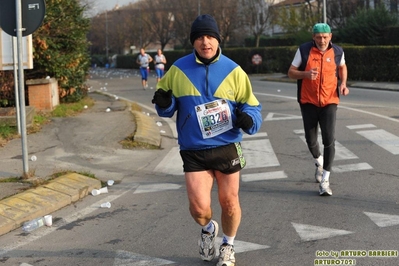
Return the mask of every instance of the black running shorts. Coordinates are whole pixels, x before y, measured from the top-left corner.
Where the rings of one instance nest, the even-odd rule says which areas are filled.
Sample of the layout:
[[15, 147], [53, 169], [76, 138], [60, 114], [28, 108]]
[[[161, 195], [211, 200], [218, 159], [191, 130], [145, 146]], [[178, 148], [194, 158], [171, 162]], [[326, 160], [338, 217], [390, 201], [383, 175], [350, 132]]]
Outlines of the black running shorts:
[[193, 172], [209, 170], [217, 170], [225, 174], [231, 174], [241, 170], [245, 167], [246, 163], [245, 159], [243, 155], [240, 143], [233, 143], [231, 144], [210, 149], [198, 150], [181, 150], [180, 154], [183, 161], [183, 166], [184, 172]]

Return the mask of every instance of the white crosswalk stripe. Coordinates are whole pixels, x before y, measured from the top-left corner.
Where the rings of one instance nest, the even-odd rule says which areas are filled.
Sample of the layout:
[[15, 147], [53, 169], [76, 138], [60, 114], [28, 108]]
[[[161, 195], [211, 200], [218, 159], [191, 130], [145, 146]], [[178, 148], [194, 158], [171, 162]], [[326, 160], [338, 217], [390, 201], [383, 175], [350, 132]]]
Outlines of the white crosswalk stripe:
[[382, 148], [391, 153], [395, 155], [399, 155], [399, 137], [396, 136], [382, 129], [379, 129], [375, 130], [371, 130], [357, 131], [357, 133], [361, 135], [367, 139], [373, 142]]
[[247, 162], [246, 169], [256, 168], [261, 167], [268, 167], [279, 166], [280, 164], [272, 147], [271, 143], [269, 139], [251, 140], [247, 140], [244, 138], [242, 145], [243, 152]]
[[[348, 172], [353, 171], [357, 171], [368, 170], [373, 169], [373, 167], [364, 161], [363, 163], [340, 165], [335, 164], [332, 168], [332, 171], [338, 173]], [[335, 148], [336, 150], [335, 157], [334, 161], [344, 161], [346, 162], [352, 159], [358, 159], [359, 157], [352, 152], [337, 141], [335, 141]], [[294, 134], [300, 135], [301, 140], [306, 144], [306, 141], [305, 136], [301, 135], [304, 134], [304, 130], [294, 130]], [[319, 134], [318, 137], [319, 146], [322, 148], [323, 147], [321, 134]]]
[[[394, 155], [398, 155], [399, 153], [399, 137], [382, 129], [374, 129], [372, 130], [364, 130], [356, 131], [358, 134], [373, 142], [374, 143]], [[376, 128], [376, 126], [372, 124], [361, 124], [359, 125], [348, 125], [347, 128], [354, 130], [364, 129], [371, 128]]]
[[274, 171], [270, 172], [266, 172], [249, 174], [242, 174], [242, 181], [245, 182], [250, 182], [267, 180], [276, 179], [280, 179], [287, 178], [287, 176], [285, 172], [283, 171]]

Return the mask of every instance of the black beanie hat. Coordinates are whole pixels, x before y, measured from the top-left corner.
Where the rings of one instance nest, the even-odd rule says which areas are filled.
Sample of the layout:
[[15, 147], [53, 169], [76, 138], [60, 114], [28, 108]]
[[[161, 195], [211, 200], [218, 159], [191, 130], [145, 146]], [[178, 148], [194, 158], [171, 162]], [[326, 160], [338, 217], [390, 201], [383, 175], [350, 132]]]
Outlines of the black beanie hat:
[[204, 35], [208, 35], [213, 37], [217, 39], [220, 44], [221, 40], [221, 39], [218, 27], [216, 22], [214, 18], [207, 14], [205, 15], [201, 15], [196, 18], [191, 27], [190, 40], [191, 44], [194, 44], [194, 41], [198, 38]]

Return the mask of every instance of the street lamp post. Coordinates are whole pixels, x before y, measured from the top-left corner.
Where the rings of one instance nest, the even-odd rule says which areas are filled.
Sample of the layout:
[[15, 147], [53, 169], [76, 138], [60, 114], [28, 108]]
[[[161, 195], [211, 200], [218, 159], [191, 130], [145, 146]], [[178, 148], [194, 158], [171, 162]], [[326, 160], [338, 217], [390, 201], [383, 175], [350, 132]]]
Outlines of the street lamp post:
[[327, 19], [326, 12], [327, 14], [326, 9], [326, 0], [323, 0], [323, 22], [326, 23], [327, 23]]

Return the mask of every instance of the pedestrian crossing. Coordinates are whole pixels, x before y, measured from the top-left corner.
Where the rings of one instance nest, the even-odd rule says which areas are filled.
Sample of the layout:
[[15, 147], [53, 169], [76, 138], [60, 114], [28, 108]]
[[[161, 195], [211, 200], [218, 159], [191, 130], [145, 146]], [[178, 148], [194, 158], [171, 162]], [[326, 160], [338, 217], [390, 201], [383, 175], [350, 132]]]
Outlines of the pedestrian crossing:
[[363, 124], [365, 125], [361, 125], [347, 126], [347, 128], [355, 130], [368, 128], [368, 130], [360, 130], [355, 132], [367, 139], [394, 155], [398, 155], [399, 153], [399, 137], [393, 134], [382, 129], [369, 129], [372, 128], [376, 128], [376, 126], [372, 124]]
[[[260, 132], [254, 135], [244, 135], [242, 146], [243, 152], [247, 162], [245, 169], [241, 172], [241, 181], [247, 183], [290, 178], [284, 170], [284, 166], [280, 162], [273, 147], [273, 141], [266, 132]], [[357, 124], [345, 126], [350, 130], [384, 150], [386, 153], [394, 156], [399, 154], [399, 137], [383, 129], [378, 129], [374, 124]], [[372, 170], [373, 166], [367, 162], [362, 161], [362, 156], [356, 154], [356, 152], [346, 147], [338, 141], [335, 142], [336, 154], [332, 172], [341, 173]], [[291, 224], [301, 241], [305, 242], [344, 236], [357, 233], [354, 231], [344, 230], [337, 228], [329, 228], [314, 224], [306, 224], [291, 222]], [[178, 147], [174, 147], [156, 167], [154, 171], [165, 174], [183, 175], [182, 168], [182, 162], [179, 154]], [[371, 221], [379, 227], [399, 226], [399, 215], [367, 212], [363, 212]], [[292, 135], [297, 137], [298, 141], [307, 147], [303, 129], [296, 129], [292, 131]], [[270, 121], [274, 120], [287, 120], [289, 116], [284, 116], [280, 114], [272, 114], [267, 117]], [[271, 246], [264, 246], [253, 243], [245, 243], [246, 248], [253, 245], [254, 249], [266, 249]], [[321, 134], [318, 138], [321, 149], [323, 148]], [[294, 120], [298, 117], [290, 117]], [[163, 184], [162, 187], [169, 187]], [[252, 251], [250, 247], [247, 251]]]
[[[279, 161], [274, 150], [272, 141], [266, 132], [260, 132], [254, 135], [244, 135], [242, 148], [247, 164], [241, 175], [243, 182], [250, 182], [263, 181], [275, 179], [289, 178]], [[376, 129], [376, 126], [372, 124], [363, 124], [361, 125], [348, 125], [347, 127], [392, 155], [399, 155], [399, 137], [383, 129]], [[374, 168], [367, 162], [358, 162], [350, 163], [355, 160], [359, 161], [360, 157], [336, 140], [335, 144], [336, 152], [332, 172], [339, 173], [343, 173], [357, 171], [366, 171]], [[183, 175], [182, 166], [182, 160], [181, 160], [178, 147], [173, 147], [161, 162], [155, 167], [154, 171], [156, 172], [174, 175]], [[306, 146], [306, 142], [303, 129], [297, 129], [292, 131]], [[318, 139], [321, 150], [323, 148], [321, 134]], [[255, 174], [251, 169], [257, 169]], [[276, 171], [276, 167], [282, 169]], [[271, 119], [275, 116], [270, 116], [269, 119]]]

